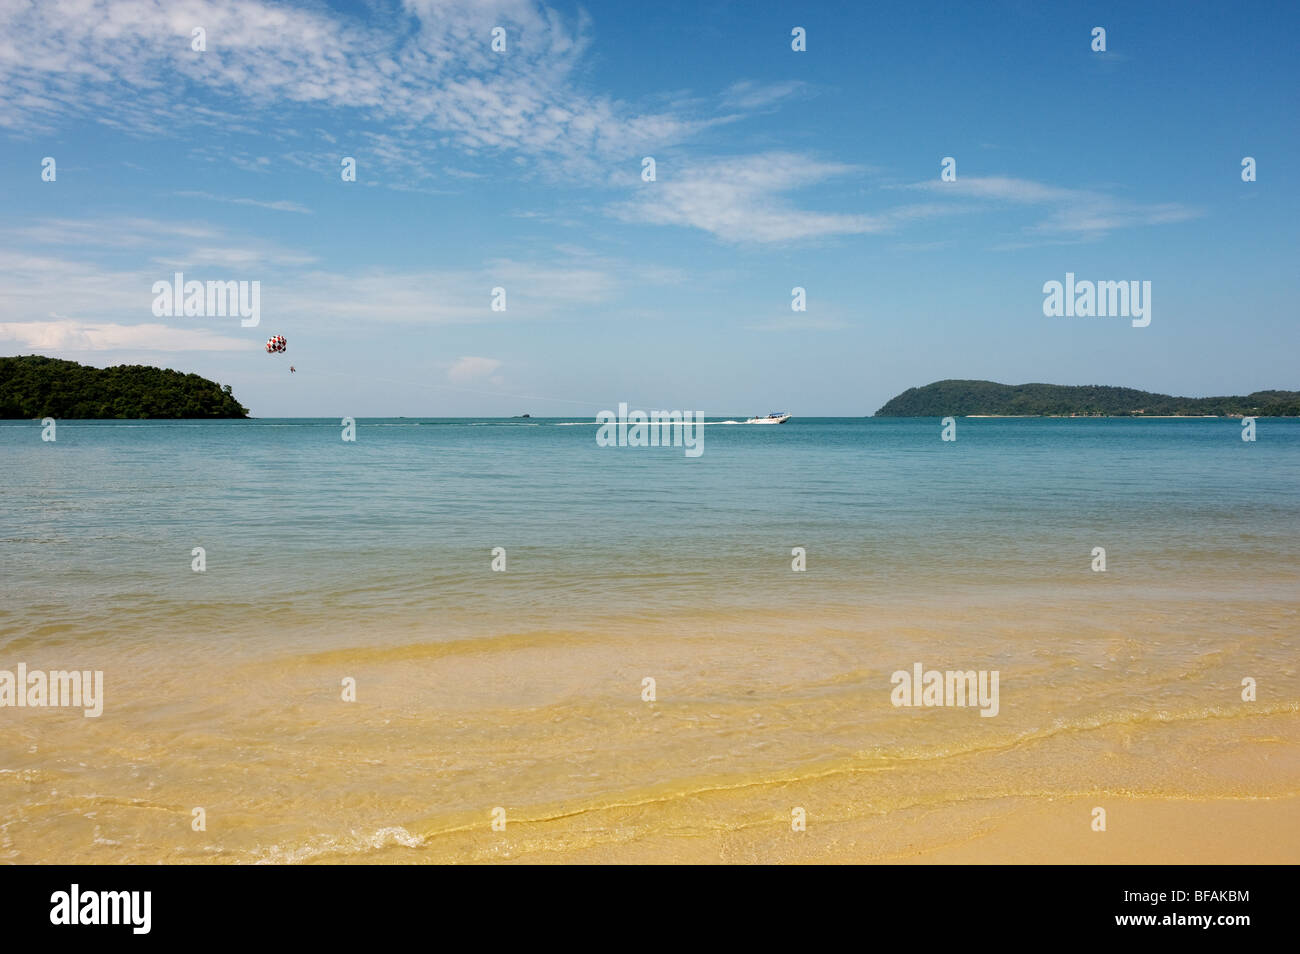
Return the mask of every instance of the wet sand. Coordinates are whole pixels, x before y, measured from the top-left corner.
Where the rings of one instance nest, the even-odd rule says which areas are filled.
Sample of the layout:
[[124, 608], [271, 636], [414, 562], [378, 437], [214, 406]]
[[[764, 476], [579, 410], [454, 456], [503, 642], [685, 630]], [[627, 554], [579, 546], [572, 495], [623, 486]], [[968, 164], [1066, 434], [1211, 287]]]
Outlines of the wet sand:
[[[1300, 777], [1300, 712], [1290, 633], [1295, 611], [1284, 602], [1113, 604], [1104, 613], [1082, 600], [1046, 611], [1041, 604], [946, 608], [941, 601], [903, 611], [841, 609], [816, 619], [768, 614], [762, 620], [703, 612], [574, 631], [534, 630], [455, 640], [333, 636], [304, 633], [188, 647], [81, 645], [81, 658], [106, 672], [105, 712], [95, 720], [64, 710], [24, 710], [0, 743], [0, 859], [14, 862], [273, 863], [600, 862], [604, 863], [889, 862], [1215, 863], [1231, 860], [1296, 862]], [[892, 704], [890, 674], [916, 663], [1001, 671], [999, 715], [985, 719], [975, 707], [904, 708]], [[1257, 702], [1241, 700], [1242, 673], [1262, 679]], [[28, 665], [56, 667], [58, 653], [30, 648]], [[1108, 809], [1106, 833], [1090, 830], [1092, 806]], [[1055, 632], [1056, 610], [1080, 620], [1066, 636]], [[206, 831], [190, 827], [195, 806], [206, 812]], [[342, 699], [345, 678], [356, 679], [356, 702]], [[796, 808], [805, 811], [806, 831], [791, 830]], [[643, 699], [645, 677], [655, 678], [655, 701]], [[505, 831], [492, 830], [496, 808], [505, 810]], [[1229, 620], [1241, 636], [1224, 638]]]

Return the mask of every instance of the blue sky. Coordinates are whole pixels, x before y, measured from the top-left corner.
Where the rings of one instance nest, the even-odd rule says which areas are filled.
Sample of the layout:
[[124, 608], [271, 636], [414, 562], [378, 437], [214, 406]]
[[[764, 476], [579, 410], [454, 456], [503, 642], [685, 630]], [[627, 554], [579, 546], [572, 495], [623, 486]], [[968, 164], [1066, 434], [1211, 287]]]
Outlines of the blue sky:
[[[618, 404], [738, 415], [782, 408], [800, 416], [869, 414], [902, 389], [948, 377], [1125, 385], [1192, 396], [1295, 387], [1299, 338], [1297, 5], [1293, 4], [900, 4], [413, 2], [404, 4], [0, 1], [0, 354], [43, 353], [94, 364], [147, 363], [193, 371], [229, 384], [256, 416], [591, 414]], [[261, 325], [250, 329], [227, 317], [154, 317], [152, 285], [178, 271], [188, 279], [261, 282]], [[1081, 279], [1152, 282], [1152, 321], [1044, 317], [1042, 285], [1069, 272]], [[264, 353], [269, 334], [289, 339], [285, 356]], [[940, 182], [942, 157], [956, 158], [957, 182]], [[357, 159], [357, 182], [341, 181], [341, 157]], [[1257, 159], [1257, 182], [1241, 181], [1242, 157]], [[794, 286], [807, 289], [807, 312], [790, 310]], [[791, 50], [791, 28], [806, 28], [807, 51]], [[641, 181], [642, 157], [655, 157], [657, 181]], [[506, 52], [491, 50], [493, 26], [506, 28]], [[1106, 53], [1090, 49], [1095, 26], [1106, 28]], [[207, 50], [191, 50], [192, 28], [205, 28]], [[56, 181], [40, 180], [45, 156], [56, 159]], [[496, 286], [506, 288], [506, 311], [489, 307]]]

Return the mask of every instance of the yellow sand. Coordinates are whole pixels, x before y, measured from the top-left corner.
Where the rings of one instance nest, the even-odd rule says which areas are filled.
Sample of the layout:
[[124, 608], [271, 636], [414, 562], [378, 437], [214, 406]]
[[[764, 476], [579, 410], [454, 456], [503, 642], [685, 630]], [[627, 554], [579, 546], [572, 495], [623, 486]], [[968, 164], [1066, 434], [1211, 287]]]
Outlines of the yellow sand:
[[[86, 644], [79, 657], [105, 671], [107, 700], [99, 720], [66, 711], [5, 710], [0, 747], [0, 861], [108, 863], [761, 862], [934, 862], [1203, 863], [1300, 861], [1300, 683], [1295, 672], [1294, 610], [1289, 605], [1194, 603], [1181, 598], [1160, 605], [1150, 599], [1104, 616], [1088, 605], [1055, 607], [1050, 621], [1038, 605], [847, 613], [819, 618], [722, 619], [708, 614], [632, 622], [618, 632], [507, 632], [482, 640], [400, 640], [369, 632], [325, 643], [292, 637], [161, 648]], [[891, 704], [890, 673], [915, 663], [1001, 671], [1001, 710], [993, 719], [972, 708], [901, 709]], [[1257, 701], [1241, 699], [1242, 676], [1260, 681]], [[1091, 831], [1093, 806], [1107, 809], [1107, 832]], [[342, 679], [356, 679], [357, 702], [341, 700]], [[58, 665], [33, 648], [25, 661], [32, 667]], [[805, 810], [807, 831], [790, 830], [794, 808]], [[656, 679], [656, 701], [641, 698], [646, 676]], [[190, 826], [195, 807], [206, 812], [206, 831]], [[497, 807], [505, 811], [505, 831], [490, 827]], [[1063, 634], [1057, 618], [1087, 619]]]

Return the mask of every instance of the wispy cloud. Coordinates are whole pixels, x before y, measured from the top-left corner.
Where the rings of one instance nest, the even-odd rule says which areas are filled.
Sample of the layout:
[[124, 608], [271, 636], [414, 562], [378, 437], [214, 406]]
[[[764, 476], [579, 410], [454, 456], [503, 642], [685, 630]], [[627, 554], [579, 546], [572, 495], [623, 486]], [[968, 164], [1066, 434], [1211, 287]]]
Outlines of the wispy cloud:
[[[153, 220], [52, 220], [32, 224], [16, 234], [28, 246], [36, 239], [50, 248], [37, 255], [26, 248], [0, 248], [0, 314], [13, 321], [43, 323], [51, 313], [89, 322], [152, 320], [153, 284], [183, 270], [190, 280], [259, 280], [265, 315], [297, 324], [348, 323], [465, 324], [564, 319], [616, 299], [629, 283], [663, 284], [680, 279], [671, 269], [591, 255], [572, 247], [527, 260], [495, 258], [464, 268], [398, 268], [363, 266], [327, 270], [310, 254], [269, 244], [253, 236], [227, 233], [196, 223], [178, 233]], [[505, 288], [506, 311], [492, 310], [493, 288]], [[130, 249], [132, 265], [120, 266], [118, 248]]]
[[[419, 325], [434, 324], [469, 324], [562, 319], [581, 309], [607, 302], [615, 296], [620, 285], [613, 273], [600, 268], [573, 266], [557, 260], [522, 262], [502, 259], [488, 262], [474, 269], [404, 270], [373, 268], [345, 273], [314, 271], [284, 277], [264, 287], [264, 303], [274, 303], [280, 314], [289, 320], [317, 323], [324, 321], [377, 322]], [[493, 288], [504, 288], [506, 311], [492, 311]]]
[[911, 184], [905, 188], [925, 191], [933, 196], [950, 202], [957, 201], [976, 202], [995, 207], [1001, 205], [1038, 206], [1046, 209], [1046, 217], [1025, 229], [1026, 233], [1054, 240], [1097, 238], [1113, 230], [1186, 221], [1201, 216], [1201, 210], [1176, 202], [1150, 203], [1137, 202], [1093, 189], [1064, 188], [1024, 179], [993, 176], [989, 177], [960, 177], [954, 182], [928, 181]]
[[457, 359], [448, 371], [447, 378], [454, 384], [469, 384], [489, 378], [502, 366], [502, 361], [492, 358], [469, 356], [464, 356]]
[[[256, 236], [232, 234], [220, 228], [199, 222], [180, 222], [148, 218], [111, 217], [76, 219], [58, 218], [44, 219], [9, 230], [8, 236], [33, 244], [81, 250], [92, 255], [123, 250], [153, 249], [155, 253], [150, 261], [165, 268], [207, 267], [248, 269], [269, 266], [307, 266], [317, 261], [315, 255], [281, 247]], [[0, 266], [13, 267], [19, 256], [0, 253]], [[33, 263], [40, 261], [39, 256], [24, 256]], [[87, 264], [86, 271], [93, 274], [95, 266]]]
[[57, 318], [52, 320], [21, 322], [0, 322], [0, 342], [14, 342], [22, 348], [47, 353], [73, 353], [130, 350], [169, 352], [251, 350], [256, 343], [251, 340], [224, 336], [213, 330], [201, 328], [185, 328], [156, 323], [144, 324], [124, 324], [82, 321], [68, 318]]
[[188, 198], [196, 198], [232, 204], [248, 206], [271, 210], [307, 214], [311, 214], [311, 210], [301, 204], [286, 200], [267, 201], [241, 197], [225, 197], [201, 191], [177, 191], [176, 196]]
[[739, 243], [768, 243], [884, 231], [891, 224], [884, 218], [868, 215], [799, 209], [785, 196], [789, 193], [830, 179], [860, 172], [856, 167], [783, 151], [690, 164], [683, 168], [661, 167], [656, 182], [639, 184], [637, 197], [611, 207], [612, 214], [625, 221], [700, 228], [725, 241]]
[[[315, 6], [300, 8], [257, 0], [229, 4], [190, 0], [181, 7], [168, 0], [48, 0], [37, 15], [23, 2], [0, 3], [0, 88], [0, 127], [31, 130], [82, 119], [113, 126], [138, 136], [173, 137], [187, 129], [246, 130], [280, 138], [306, 137], [353, 155], [364, 144], [374, 162], [395, 170], [413, 168], [430, 175], [437, 167], [430, 157], [448, 147], [472, 156], [487, 152], [514, 153], [555, 160], [574, 170], [678, 142], [730, 116], [691, 114], [677, 105], [649, 111], [583, 89], [577, 70], [590, 41], [586, 14], [567, 18], [536, 0], [501, 0], [472, 4], [410, 0], [377, 19]], [[249, 171], [267, 171], [272, 157], [235, 151], [226, 159]], [[322, 113], [346, 118], [352, 137], [318, 132]], [[507, 51], [491, 50], [493, 27], [506, 27]], [[206, 29], [206, 51], [191, 50], [191, 28]], [[743, 99], [769, 103], [776, 92], [753, 87]], [[205, 91], [204, 106], [196, 106], [189, 89]]]
[[284, 249], [258, 241], [245, 246], [223, 245], [198, 246], [188, 250], [182, 257], [160, 257], [153, 260], [159, 264], [173, 268], [180, 268], [202, 266], [218, 268], [231, 268], [245, 271], [263, 269], [270, 265], [306, 266], [316, 262], [316, 257], [310, 254]]
[[765, 108], [797, 97], [807, 92], [808, 84], [801, 81], [790, 81], [774, 83], [762, 83], [749, 80], [735, 82], [723, 92], [722, 101], [724, 106], [748, 111]]
[[113, 217], [73, 218], [45, 218], [32, 223], [7, 229], [5, 234], [36, 244], [109, 248], [138, 247], [157, 243], [161, 241], [192, 240], [198, 241], [211, 240], [221, 235], [220, 230], [206, 225], [140, 217]]

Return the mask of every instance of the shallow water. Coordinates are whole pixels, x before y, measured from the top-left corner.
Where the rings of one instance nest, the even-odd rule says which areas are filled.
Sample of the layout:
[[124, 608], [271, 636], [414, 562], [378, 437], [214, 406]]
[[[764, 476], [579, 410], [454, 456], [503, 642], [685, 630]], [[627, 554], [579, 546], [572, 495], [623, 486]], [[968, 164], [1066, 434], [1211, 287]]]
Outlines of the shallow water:
[[[1300, 421], [1260, 419], [1257, 442], [1242, 443], [1237, 420], [958, 420], [958, 441], [942, 442], [938, 420], [798, 419], [781, 426], [709, 425], [697, 460], [677, 448], [599, 448], [589, 422], [360, 420], [355, 444], [341, 441], [339, 421], [60, 422], [56, 443], [42, 443], [37, 423], [0, 421], [0, 668], [104, 670], [105, 704], [99, 719], [66, 709], [0, 708], [0, 859], [66, 861], [814, 860], [846, 853], [833, 833], [853, 829], [851, 857], [883, 858], [963, 840], [1004, 801], [1105, 793], [1169, 798], [1269, 798], [1300, 794], [1300, 677], [1297, 673]], [[890, 675], [920, 662], [927, 669], [1000, 672], [998, 716], [984, 719], [976, 707], [894, 707]], [[806, 808], [811, 838], [791, 842], [790, 807]], [[1242, 678], [1258, 680], [1257, 701], [1241, 701]], [[791, 571], [793, 547], [806, 548], [807, 572]], [[341, 701], [343, 678], [356, 679], [357, 702]], [[493, 547], [506, 548], [506, 572], [492, 572]], [[505, 808], [507, 831], [490, 829], [492, 808]], [[206, 572], [192, 571], [192, 547], [206, 549]], [[195, 806], [206, 809], [207, 831], [190, 828]], [[1091, 570], [1096, 546], [1106, 547], [1106, 572]], [[643, 678], [656, 679], [656, 701], [642, 701]]]

